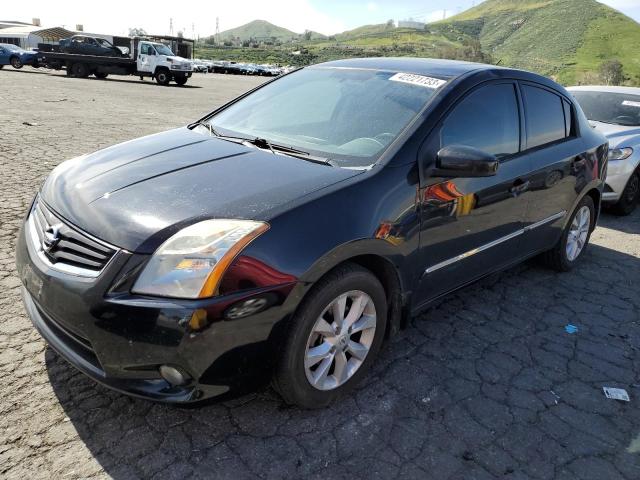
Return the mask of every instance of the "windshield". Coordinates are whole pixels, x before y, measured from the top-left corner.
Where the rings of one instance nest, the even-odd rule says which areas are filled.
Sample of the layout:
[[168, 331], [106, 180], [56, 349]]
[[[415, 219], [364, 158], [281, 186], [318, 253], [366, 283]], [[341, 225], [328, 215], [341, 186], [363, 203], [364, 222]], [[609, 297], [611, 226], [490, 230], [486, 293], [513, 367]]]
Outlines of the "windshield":
[[96, 38], [96, 40], [102, 47], [107, 48], [113, 48], [113, 46], [111, 43], [104, 39], [98, 38]]
[[593, 91], [573, 91], [572, 94], [578, 102], [589, 120], [624, 126], [640, 126], [640, 95], [636, 95], [623, 93], [599, 92]]
[[158, 54], [163, 55], [170, 56], [174, 56], [174, 54], [166, 45], [159, 43], [154, 43], [153, 45], [158, 53]]
[[11, 44], [0, 44], [1, 47], [3, 47], [8, 50], [13, 51], [17, 51], [21, 50], [21, 48], [15, 45]]
[[[436, 89], [425, 85], [430, 81], [440, 86], [444, 81], [421, 76], [414, 76], [385, 71], [316, 67], [311, 67], [293, 73], [267, 85], [232, 105], [208, 120], [215, 130], [223, 134], [255, 138], [263, 138], [274, 144], [286, 146], [328, 159], [343, 167], [364, 167], [375, 163], [379, 157], [421, 110], [433, 95]], [[416, 80], [409, 82], [409, 76]]]

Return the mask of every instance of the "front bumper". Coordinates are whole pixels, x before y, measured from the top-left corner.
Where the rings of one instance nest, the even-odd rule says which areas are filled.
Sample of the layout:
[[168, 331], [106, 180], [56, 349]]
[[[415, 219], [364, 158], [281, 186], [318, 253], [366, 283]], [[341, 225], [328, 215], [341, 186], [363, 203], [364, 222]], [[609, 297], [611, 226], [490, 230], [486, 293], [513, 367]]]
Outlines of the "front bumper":
[[624, 160], [609, 160], [607, 175], [605, 182], [606, 186], [603, 195], [603, 201], [608, 202], [616, 202], [620, 199], [630, 177], [640, 164], [640, 149], [637, 149], [632, 156]]
[[[128, 274], [141, 265], [139, 256], [120, 250], [97, 278], [88, 279], [57, 271], [42, 261], [26, 232], [29, 224], [24, 224], [17, 242], [16, 263], [23, 286], [22, 295], [26, 310], [35, 327], [54, 350], [83, 373], [106, 386], [127, 394], [152, 400], [173, 403], [187, 403], [247, 391], [268, 380], [272, 363], [275, 326], [288, 315], [284, 302], [295, 283], [266, 287], [210, 299], [181, 301], [130, 295], [127, 282]], [[176, 367], [188, 376], [189, 382], [181, 386], [173, 386], [161, 377], [158, 370], [162, 364]], [[228, 312], [250, 299], [267, 299], [262, 310], [232, 317]]]

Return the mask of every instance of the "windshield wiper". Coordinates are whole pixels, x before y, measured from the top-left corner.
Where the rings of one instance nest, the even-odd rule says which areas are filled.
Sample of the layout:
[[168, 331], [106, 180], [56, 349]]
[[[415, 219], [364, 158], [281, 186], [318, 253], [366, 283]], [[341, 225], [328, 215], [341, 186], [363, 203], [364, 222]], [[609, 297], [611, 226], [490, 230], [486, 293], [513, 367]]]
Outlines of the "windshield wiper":
[[333, 166], [337, 166], [333, 161], [327, 158], [312, 155], [308, 152], [284, 145], [271, 143], [271, 142], [264, 138], [258, 137], [252, 140], [247, 141], [260, 148], [268, 148], [272, 153], [276, 154], [276, 150], [287, 155], [306, 160], [314, 163], [318, 163]]
[[283, 145], [278, 144], [274, 144], [264, 138], [259, 137], [251, 138], [225, 135], [219, 132], [208, 122], [199, 121], [189, 125], [189, 129], [197, 126], [201, 126], [205, 128], [209, 131], [210, 135], [226, 140], [232, 141], [236, 143], [248, 143], [262, 149], [269, 149], [275, 155], [277, 151], [281, 152], [290, 156], [310, 161], [310, 162], [323, 164], [331, 166], [337, 166], [333, 161], [327, 158], [312, 155], [308, 152]]
[[253, 139], [244, 137], [226, 135], [219, 132], [208, 122], [199, 121], [188, 125], [188, 128], [194, 128], [200, 126], [206, 128], [209, 132], [210, 136], [214, 136], [222, 139], [232, 141], [236, 143], [251, 143]]

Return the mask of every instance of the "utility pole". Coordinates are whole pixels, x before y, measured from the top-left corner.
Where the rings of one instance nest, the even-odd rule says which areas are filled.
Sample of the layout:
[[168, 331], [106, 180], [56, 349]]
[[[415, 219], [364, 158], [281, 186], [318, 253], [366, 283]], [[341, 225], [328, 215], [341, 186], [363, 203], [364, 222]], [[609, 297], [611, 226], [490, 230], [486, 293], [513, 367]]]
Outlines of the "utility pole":
[[174, 32], [173, 25], [173, 20], [174, 19], [170, 18], [170, 30], [169, 32], [170, 36], [173, 36]]
[[216, 28], [215, 35], [214, 39], [216, 44], [219, 44], [219, 38], [220, 34], [219, 25], [219, 17], [216, 17]]

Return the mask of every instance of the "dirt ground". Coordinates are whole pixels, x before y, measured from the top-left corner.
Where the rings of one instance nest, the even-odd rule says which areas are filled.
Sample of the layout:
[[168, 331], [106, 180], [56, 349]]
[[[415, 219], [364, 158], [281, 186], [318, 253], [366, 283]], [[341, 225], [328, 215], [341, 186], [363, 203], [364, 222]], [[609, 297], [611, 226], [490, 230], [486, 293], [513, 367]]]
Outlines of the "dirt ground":
[[[31, 326], [21, 303], [13, 256], [16, 235], [29, 202], [47, 174], [63, 160], [139, 136], [186, 124], [265, 79], [199, 73], [184, 88], [162, 86], [123, 77], [105, 80], [71, 79], [56, 72], [0, 70], [0, 377], [0, 477], [8, 479], [113, 478], [395, 478], [473, 479], [494, 478], [639, 479], [640, 471], [640, 211], [623, 219], [604, 214], [583, 264], [570, 274], [555, 274], [531, 262], [488, 279], [443, 300], [388, 343], [367, 380], [339, 404], [319, 412], [287, 407], [270, 388], [229, 402], [186, 410], [135, 400], [103, 388], [77, 372], [48, 347]], [[629, 403], [605, 399], [602, 386], [626, 388], [632, 398]], [[570, 323], [579, 329], [569, 335], [564, 327]]]

